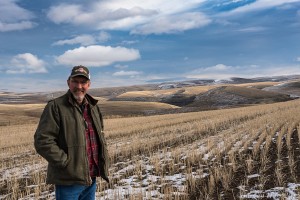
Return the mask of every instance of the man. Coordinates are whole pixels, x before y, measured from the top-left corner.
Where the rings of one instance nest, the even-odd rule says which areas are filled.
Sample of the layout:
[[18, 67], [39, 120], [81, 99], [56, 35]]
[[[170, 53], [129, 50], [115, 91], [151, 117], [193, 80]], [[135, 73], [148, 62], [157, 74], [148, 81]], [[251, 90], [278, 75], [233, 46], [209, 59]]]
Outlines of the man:
[[84, 66], [75, 66], [72, 70], [67, 82], [69, 88], [68, 92], [64, 95], [48, 102], [41, 116], [40, 121], [34, 136], [34, 144], [37, 152], [48, 161], [47, 184], [55, 184], [55, 191], [56, 199], [61, 200], [83, 199], [88, 200], [95, 199], [96, 185], [96, 177], [100, 176], [108, 182], [108, 160], [107, 147], [103, 132], [103, 119], [99, 108], [97, 104], [97, 100], [88, 95], [87, 92], [90, 86], [90, 74], [88, 68]]

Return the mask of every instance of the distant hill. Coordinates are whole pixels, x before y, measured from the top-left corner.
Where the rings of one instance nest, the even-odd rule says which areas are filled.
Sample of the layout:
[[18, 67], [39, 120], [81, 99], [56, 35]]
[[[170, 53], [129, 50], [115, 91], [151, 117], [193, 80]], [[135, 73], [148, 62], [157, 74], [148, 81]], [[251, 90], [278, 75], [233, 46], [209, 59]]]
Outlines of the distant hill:
[[105, 117], [114, 116], [129, 116], [146, 115], [150, 115], [155, 114], [161, 112], [163, 113], [176, 112], [177, 109], [180, 109], [180, 107], [164, 103], [156, 102], [143, 102], [123, 101], [104, 101], [106, 102], [101, 102], [99, 103], [102, 111]]
[[234, 86], [222, 86], [210, 90], [204, 93], [197, 95], [193, 102], [187, 106], [190, 107], [214, 108], [221, 108], [223, 107], [236, 106], [254, 104], [269, 103], [280, 102], [294, 99], [289, 96], [289, 95], [266, 91], [254, 88], [250, 88]]
[[267, 91], [271, 91], [279, 93], [286, 94], [290, 95], [291, 97], [295, 97], [299, 98], [300, 96], [300, 81], [290, 81], [292, 82], [287, 82], [280, 84], [264, 88], [263, 90]]
[[196, 95], [200, 93], [205, 92], [217, 86], [213, 85], [211, 86], [194, 86], [188, 87], [188, 86], [180, 88], [165, 89], [148, 91], [135, 91], [127, 92], [117, 96], [108, 100], [112, 101], [131, 101], [152, 102], [161, 102], [170, 104], [178, 106], [184, 106], [192, 102]]
[[[242, 106], [253, 104], [263, 104], [290, 100], [300, 97], [300, 75], [293, 76], [261, 77], [248, 79], [235, 77], [228, 80], [195, 80], [176, 82], [169, 82], [157, 84], [137, 85], [131, 86], [104, 88], [91, 88], [89, 92], [91, 95], [98, 99], [103, 109], [107, 115], [135, 115], [157, 113], [180, 112], [186, 112], [196, 110], [218, 109], [218, 108]], [[22, 93], [0, 92], [0, 104], [43, 104], [50, 100], [62, 95], [67, 91], [58, 91], [50, 93]]]

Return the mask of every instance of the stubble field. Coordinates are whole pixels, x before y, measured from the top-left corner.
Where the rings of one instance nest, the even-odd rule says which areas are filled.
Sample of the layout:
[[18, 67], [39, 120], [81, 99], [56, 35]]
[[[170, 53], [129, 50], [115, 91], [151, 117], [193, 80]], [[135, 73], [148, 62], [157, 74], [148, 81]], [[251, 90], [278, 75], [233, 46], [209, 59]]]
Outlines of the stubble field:
[[[105, 120], [105, 133], [108, 143], [111, 163], [110, 174], [110, 185], [98, 179], [97, 199], [104, 199], [263, 199], [299, 199], [300, 189], [300, 166], [299, 162], [300, 152], [299, 146], [300, 130], [300, 100], [289, 101], [289, 102], [238, 108], [199, 112], [124, 118], [113, 118]], [[5, 124], [0, 126], [0, 199], [54, 199], [54, 190], [53, 186], [45, 184], [47, 162], [37, 155], [33, 147], [33, 135], [37, 124], [30, 118], [27, 123], [17, 124]]]

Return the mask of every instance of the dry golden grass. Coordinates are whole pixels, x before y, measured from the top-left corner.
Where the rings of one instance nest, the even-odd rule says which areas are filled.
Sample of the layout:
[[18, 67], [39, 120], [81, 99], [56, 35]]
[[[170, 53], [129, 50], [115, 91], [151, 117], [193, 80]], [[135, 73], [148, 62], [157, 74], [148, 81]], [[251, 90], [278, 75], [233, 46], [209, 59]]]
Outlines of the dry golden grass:
[[252, 88], [246, 88], [238, 86], [227, 86], [225, 89], [226, 92], [233, 93], [242, 96], [250, 98], [274, 98], [281, 95], [278, 94], [278, 93], [266, 91], [258, 89]]
[[214, 88], [218, 86], [213, 85], [211, 86], [199, 86], [185, 87], [184, 90], [183, 94], [191, 95], [195, 95], [206, 92], [209, 90]]
[[0, 144], [0, 148], [14, 147], [15, 145], [19, 146], [18, 145], [28, 144], [32, 142], [32, 134], [35, 130], [36, 128], [36, 124], [25, 124], [21, 125], [1, 126]]
[[108, 101], [102, 105], [109, 108], [114, 107], [122, 109], [127, 109], [132, 110], [132, 108], [134, 112], [135, 108], [137, 110], [149, 110], [153, 109], [154, 110], [165, 109], [169, 109], [180, 108], [177, 106], [165, 103], [155, 102], [139, 102], [121, 101]]
[[21, 113], [25, 111], [30, 111], [34, 110], [33, 111], [37, 109], [41, 109], [44, 108], [45, 104], [0, 104], [0, 110], [3, 111], [8, 111], [17, 112]]
[[[300, 155], [299, 145], [300, 119], [300, 100], [289, 102], [230, 109], [200, 112], [161, 115], [157, 116], [137, 117], [109, 119], [105, 119], [105, 132], [109, 148], [111, 164], [110, 175], [111, 183], [107, 184], [99, 178], [97, 197], [105, 199], [245, 199], [250, 192], [259, 188], [261, 197], [267, 197], [269, 190], [278, 187], [288, 188], [288, 183], [300, 183], [300, 164], [296, 161]], [[53, 187], [45, 185], [45, 171], [46, 161], [36, 154], [33, 148], [33, 135], [37, 123], [31, 123], [22, 125], [0, 126], [0, 174], [4, 177], [0, 179], [0, 196], [9, 199], [32, 199], [40, 197], [44, 199], [53, 199]], [[300, 191], [292, 189], [298, 199]], [[283, 199], [287, 194], [279, 193]]]
[[255, 83], [248, 83], [238, 84], [234, 84], [235, 86], [246, 87], [252, 87], [256, 88], [261, 89], [265, 87], [268, 87], [280, 84], [282, 82], [257, 82]]
[[124, 93], [116, 97], [119, 98], [150, 98], [148, 97], [153, 98], [162, 97], [172, 95], [178, 92], [182, 92], [183, 94], [190, 95], [194, 95], [205, 92], [218, 86], [193, 86], [189, 87], [179, 88], [166, 89], [162, 90], [144, 91], [132, 91]]
[[93, 97], [99, 101], [99, 103], [105, 102], [109, 99], [102, 97]]
[[[181, 91], [183, 94], [190, 95], [195, 95], [206, 92], [211, 89], [222, 86], [231, 86], [233, 85], [225, 84], [218, 85], [202, 86], [192, 86], [180, 88], [176, 88], [160, 90], [146, 91], [134, 91], [126, 92], [118, 96], [117, 98], [141, 98], [146, 97], [144, 98], [155, 97], [161, 97], [171, 95]], [[257, 83], [252, 83], [238, 84], [234, 84], [234, 86], [247, 87], [262, 88], [279, 84], [278, 82], [259, 82]]]
[[[156, 112], [157, 111], [170, 110], [179, 108], [180, 107], [164, 103], [154, 102], [141, 102], [119, 101], [108, 101], [104, 98], [96, 97], [98, 100], [103, 112], [107, 118], [111, 118], [113, 116], [125, 116], [144, 115], [150, 113]], [[42, 112], [46, 104], [0, 104], [0, 126], [5, 125], [5, 126], [10, 125], [16, 125], [32, 123], [37, 123]]]
[[0, 126], [3, 125], [14, 125], [32, 123], [36, 123], [45, 105], [46, 104], [0, 104]]
[[151, 112], [174, 109], [179, 108], [178, 106], [157, 102], [144, 102], [124, 101], [104, 101], [106, 102], [101, 102], [99, 103], [102, 110], [104, 114], [109, 115], [128, 115], [143, 115]]

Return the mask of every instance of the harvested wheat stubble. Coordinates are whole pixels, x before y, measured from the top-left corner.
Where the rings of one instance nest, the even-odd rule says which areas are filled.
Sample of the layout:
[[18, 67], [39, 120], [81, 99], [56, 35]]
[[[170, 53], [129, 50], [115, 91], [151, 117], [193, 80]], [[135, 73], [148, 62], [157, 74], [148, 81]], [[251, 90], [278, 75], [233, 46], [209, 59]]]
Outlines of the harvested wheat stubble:
[[[109, 185], [98, 179], [97, 199], [258, 199], [299, 198], [298, 190], [300, 181], [300, 164], [297, 162], [300, 156], [299, 143], [299, 137], [300, 101], [296, 100], [284, 103], [211, 111], [162, 115], [156, 116], [109, 119], [105, 121], [105, 132], [109, 148], [111, 164], [110, 175], [111, 182]], [[33, 135], [36, 124], [26, 124], [18, 126], [13, 125], [0, 127], [1, 150], [0, 155], [0, 199], [54, 199], [53, 186], [45, 185], [46, 161], [36, 154], [33, 148]]]

